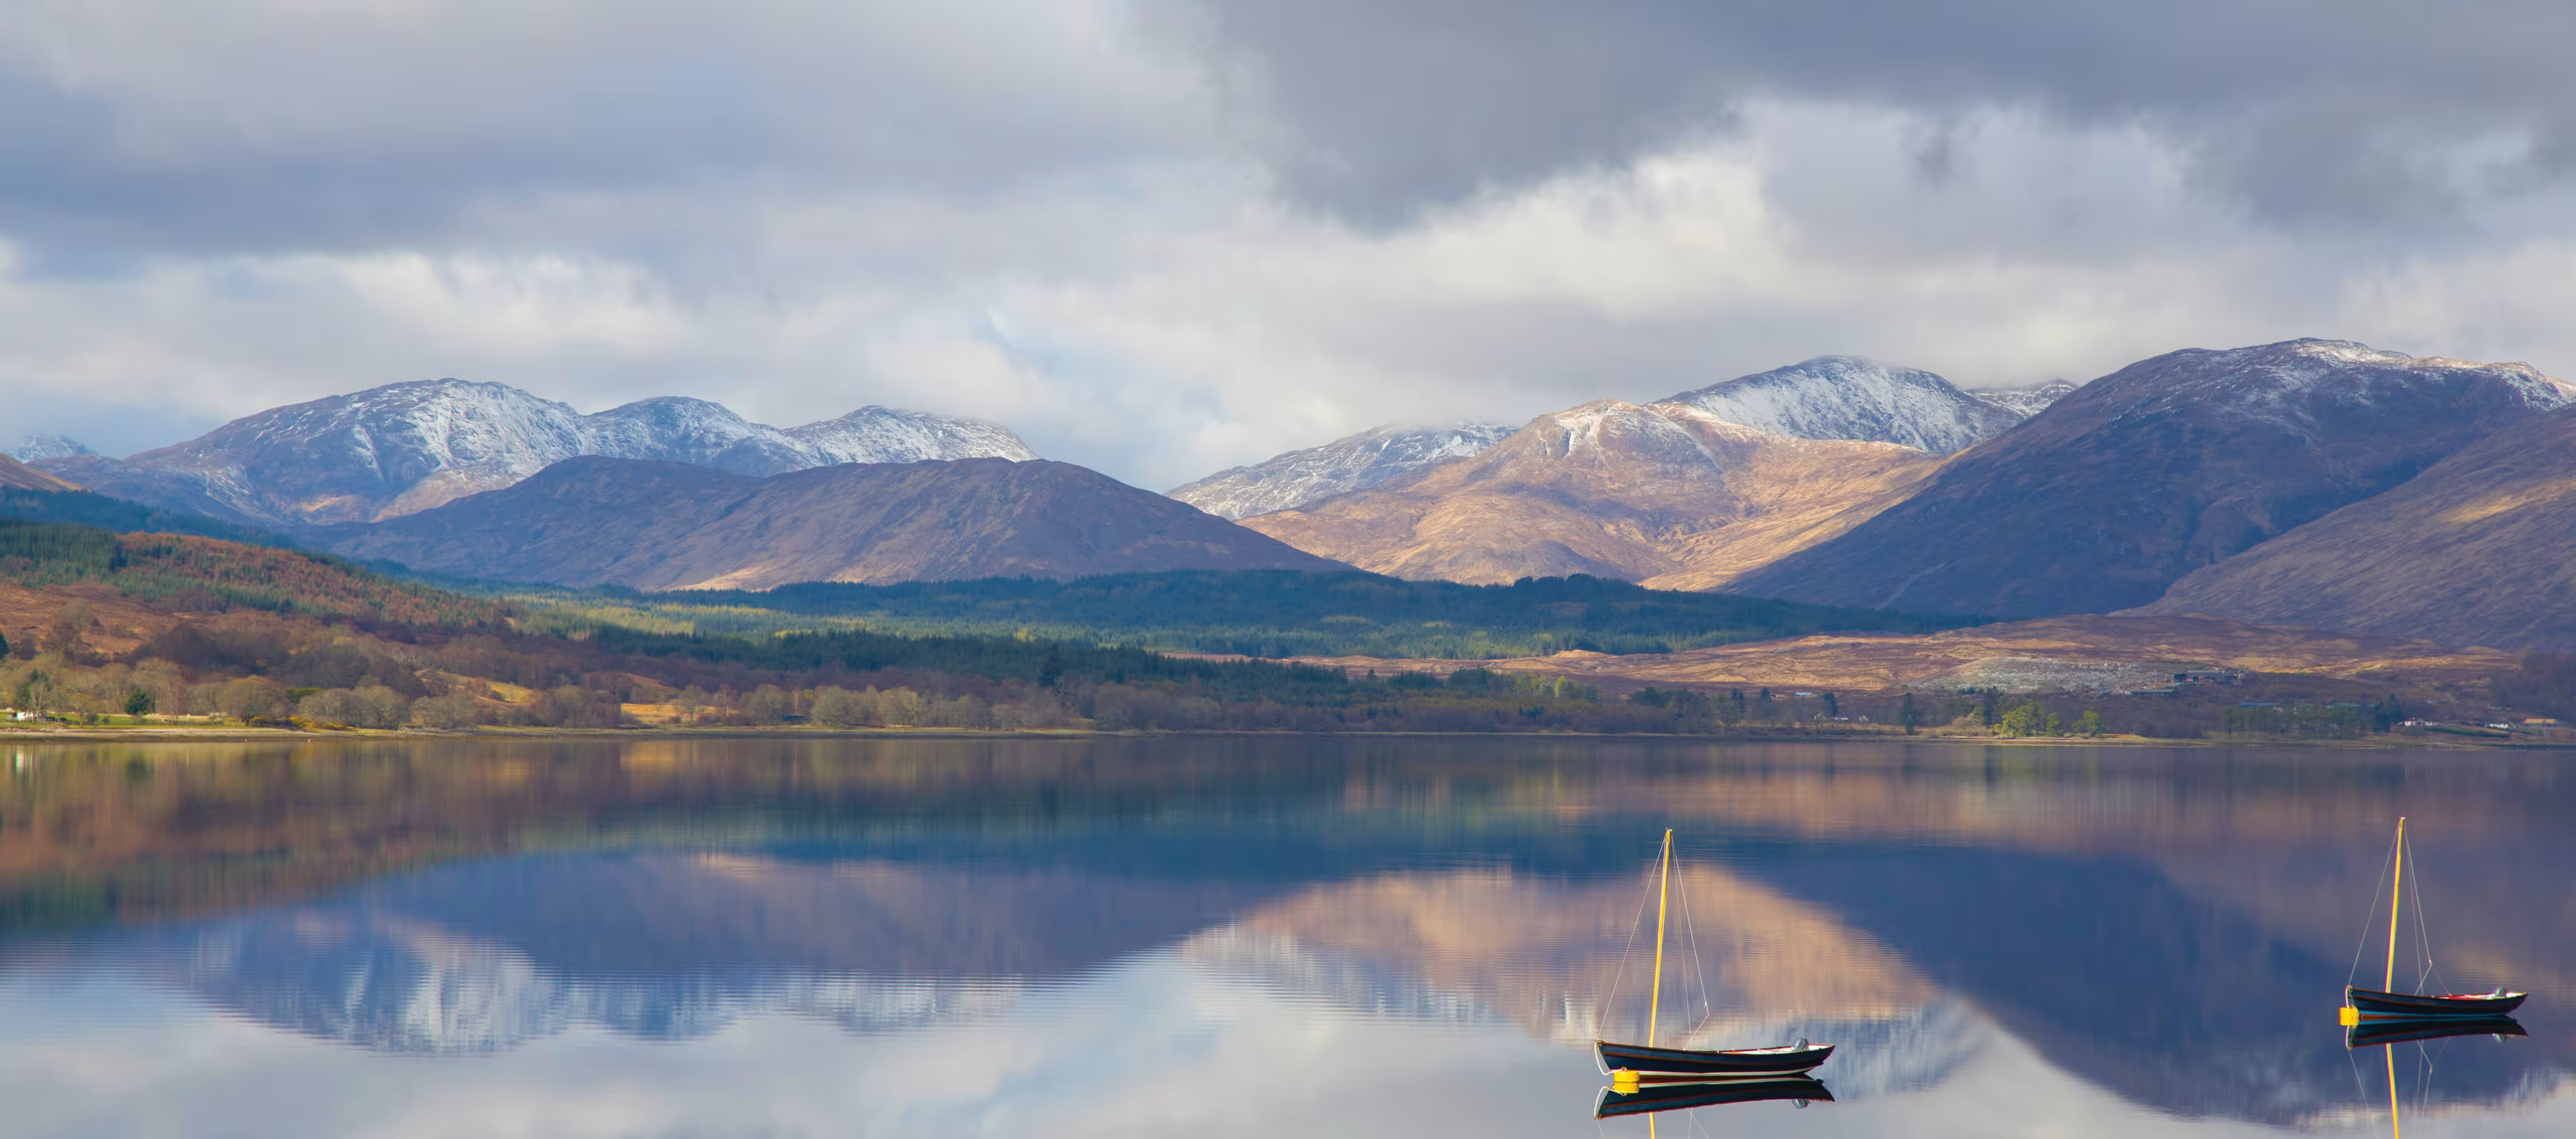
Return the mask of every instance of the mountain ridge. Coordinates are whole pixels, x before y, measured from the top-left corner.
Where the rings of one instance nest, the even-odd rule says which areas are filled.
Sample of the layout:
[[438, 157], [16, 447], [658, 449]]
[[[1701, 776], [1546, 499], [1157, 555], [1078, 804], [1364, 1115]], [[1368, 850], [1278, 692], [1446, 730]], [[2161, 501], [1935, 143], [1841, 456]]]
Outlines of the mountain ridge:
[[2382, 494], [2483, 437], [2576, 400], [2576, 389], [2522, 364], [2491, 365], [2381, 351], [2354, 342], [2307, 339], [2224, 350], [2186, 349], [2137, 362], [2083, 386], [2002, 437], [1962, 454], [1914, 494], [1830, 541], [1801, 550], [1737, 579], [1732, 588], [1791, 600], [1980, 613], [2009, 618], [2126, 609], [2150, 603], [2186, 573], [2229, 557], [2343, 506]]
[[1284, 452], [1260, 463], [1230, 468], [1172, 489], [1169, 496], [1230, 520], [1299, 507], [1333, 495], [1374, 486], [1429, 465], [1478, 454], [1515, 430], [1505, 425], [1463, 422], [1449, 427], [1405, 427], [1384, 425], [1315, 447]]
[[1299, 548], [1387, 575], [1482, 584], [1579, 573], [1680, 590], [1713, 588], [1774, 555], [1841, 532], [1937, 467], [1941, 458], [1897, 444], [1793, 438], [1732, 423], [1693, 407], [1600, 400], [1540, 417], [1476, 456], [1431, 466], [1372, 487], [1317, 501], [1304, 508], [1251, 517], [1244, 524]]
[[261, 527], [286, 530], [397, 517], [516, 482], [565, 459], [586, 455], [683, 461], [756, 476], [841, 463], [972, 457], [1034, 458], [1036, 454], [1003, 427], [869, 405], [835, 419], [783, 430], [751, 422], [718, 404], [682, 396], [641, 400], [590, 415], [505, 384], [444, 379], [398, 383], [271, 409], [232, 421], [197, 439], [120, 459], [72, 454], [43, 461], [43, 468], [112, 496]]
[[1783, 367], [1739, 377], [1671, 396], [1655, 403], [1688, 406], [1728, 422], [1775, 434], [1810, 439], [1892, 443], [1942, 455], [1962, 450], [2021, 421], [2026, 415], [1964, 390], [1939, 375], [1919, 369], [1889, 366], [1857, 356], [1820, 356]]
[[1143, 570], [1237, 568], [1347, 570], [1346, 565], [1299, 551], [1189, 506], [1068, 463], [985, 458], [821, 467], [758, 478], [683, 463], [586, 456], [564, 461], [525, 481], [404, 517], [321, 532], [328, 549], [347, 556], [393, 560], [422, 571], [572, 585], [617, 584], [645, 590], [756, 588], [815, 581], [880, 582], [1019, 576], [1060, 578]]

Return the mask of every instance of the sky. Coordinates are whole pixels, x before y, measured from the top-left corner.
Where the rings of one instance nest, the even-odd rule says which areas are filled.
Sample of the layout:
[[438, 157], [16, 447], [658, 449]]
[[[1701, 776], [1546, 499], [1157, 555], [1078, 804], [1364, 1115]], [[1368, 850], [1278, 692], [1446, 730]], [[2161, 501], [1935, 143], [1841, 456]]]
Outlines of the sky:
[[650, 395], [697, 395], [784, 427], [878, 403], [1003, 422], [1041, 452], [1156, 489], [1385, 422], [1514, 421], [1595, 398], [1650, 399], [1822, 354], [1860, 354], [1986, 387], [2094, 377], [2158, 352], [2315, 336], [2576, 373], [2576, 93], [2561, 77], [2576, 6], [2523, 0], [2113, 3], [1657, 0], [1273, 0], [232, 0], [17, 0], [0, 11], [0, 435], [63, 430], [111, 454], [171, 443], [262, 408], [409, 379], [500, 380], [591, 412]]

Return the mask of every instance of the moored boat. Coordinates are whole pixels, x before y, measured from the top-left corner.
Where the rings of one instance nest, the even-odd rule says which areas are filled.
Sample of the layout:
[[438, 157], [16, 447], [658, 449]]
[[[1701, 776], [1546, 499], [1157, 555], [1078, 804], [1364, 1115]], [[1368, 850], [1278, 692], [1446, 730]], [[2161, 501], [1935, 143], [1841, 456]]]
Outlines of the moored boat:
[[[2392, 850], [2385, 966], [2382, 990], [2371, 990], [2347, 983], [2338, 1019], [2348, 1028], [2372, 1021], [2503, 1017], [2518, 1008], [2528, 995], [2499, 986], [2486, 993], [2419, 994], [2394, 992], [2396, 955], [2408, 858], [2404, 817], [2399, 818]], [[2426, 975], [2432, 975], [2429, 935], [2421, 936]], [[2423, 910], [2419, 887], [2417, 911], [2420, 936]]]
[[1834, 1045], [1815, 1045], [1802, 1041], [1792, 1045], [1740, 1050], [1691, 1050], [1596, 1042], [1601, 1064], [1606, 1071], [1629, 1070], [1648, 1082], [1658, 1077], [1716, 1078], [1776, 1076], [1805, 1073], [1822, 1064], [1834, 1052]]
[[2501, 989], [2483, 994], [2407, 994], [2363, 989], [2347, 985], [2346, 1004], [2366, 1020], [2389, 1018], [2481, 1018], [2506, 1016], [2518, 1008], [2528, 994]]
[[1659, 1047], [1655, 1044], [1660, 1008], [1660, 987], [1670, 890], [1673, 832], [1666, 829], [1658, 862], [1657, 917], [1652, 986], [1649, 993], [1647, 1038], [1643, 1045], [1595, 1041], [1601, 1066], [1619, 1088], [1631, 1089], [1640, 1082], [1675, 1079], [1708, 1079], [1794, 1075], [1812, 1070], [1832, 1055], [1833, 1045], [1814, 1045], [1803, 1039], [1789, 1045], [1740, 1050], [1706, 1050]]

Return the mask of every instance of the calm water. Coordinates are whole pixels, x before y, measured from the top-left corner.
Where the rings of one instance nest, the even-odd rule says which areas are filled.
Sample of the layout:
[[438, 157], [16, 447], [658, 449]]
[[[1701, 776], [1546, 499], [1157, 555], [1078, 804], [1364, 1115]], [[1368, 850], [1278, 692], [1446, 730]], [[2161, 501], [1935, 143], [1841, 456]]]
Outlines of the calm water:
[[1719, 1106], [1657, 1117], [1660, 1135], [1918, 1136], [2388, 1133], [2385, 1054], [2346, 1052], [2332, 1014], [2368, 918], [2392, 819], [2410, 815], [2442, 981], [2528, 988], [2527, 1040], [2461, 1039], [2396, 1051], [2407, 1135], [2576, 1134], [2576, 787], [2556, 757], [2429, 753], [1198, 739], [1189, 740], [0, 747], [0, 1136], [963, 1136], [1643, 1136], [1645, 1120], [1594, 1121], [1593, 1036], [1639, 1037], [1652, 909], [1627, 964], [1659, 832], [1676, 827], [1682, 856], [1662, 1024], [1701, 1047], [1757, 1046], [1806, 1036], [1844, 1046], [1820, 1072], [1836, 1103]]

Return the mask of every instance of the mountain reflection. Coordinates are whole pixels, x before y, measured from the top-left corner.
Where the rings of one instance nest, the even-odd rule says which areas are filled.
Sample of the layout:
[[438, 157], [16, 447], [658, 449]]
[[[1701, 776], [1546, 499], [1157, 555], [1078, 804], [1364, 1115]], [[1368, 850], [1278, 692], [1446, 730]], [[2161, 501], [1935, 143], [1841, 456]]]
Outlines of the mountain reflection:
[[2570, 793], [2543, 761], [2504, 756], [2167, 752], [1215, 739], [1201, 740], [770, 742], [35, 749], [0, 785], [0, 980], [43, 954], [115, 966], [257, 1023], [389, 1054], [493, 1055], [585, 1026], [646, 1040], [699, 1041], [747, 1018], [785, 1014], [877, 1038], [996, 1019], [1120, 968], [1176, 969], [1370, 1018], [1555, 1045], [1582, 1067], [1581, 1041], [1641, 1030], [1644, 952], [1634, 954], [1617, 1003], [1604, 1005], [1641, 899], [1651, 836], [1677, 826], [1686, 853], [1661, 1023], [1699, 1048], [1772, 1044], [1803, 1035], [1844, 1045], [1825, 1076], [1846, 1103], [1937, 1088], [2004, 1044], [2155, 1112], [2301, 1125], [2344, 1118], [2355, 1088], [2332, 1012], [2393, 814], [2419, 819], [2428, 904], [2452, 982], [2529, 988], [2531, 1037], [2447, 1066], [2423, 1098], [2433, 1113], [2530, 1102], [2572, 1069], [2565, 1024], [2576, 909], [2557, 903], [2576, 858]]

